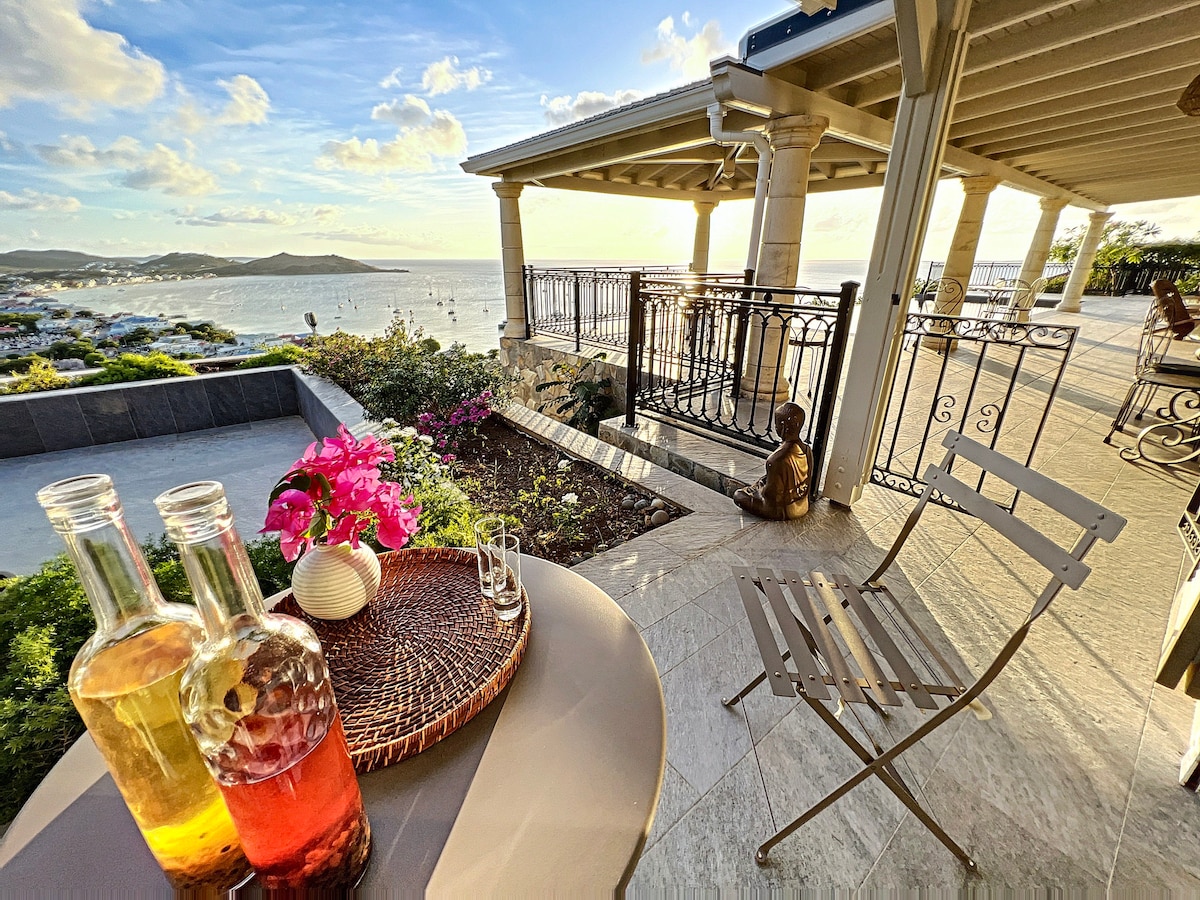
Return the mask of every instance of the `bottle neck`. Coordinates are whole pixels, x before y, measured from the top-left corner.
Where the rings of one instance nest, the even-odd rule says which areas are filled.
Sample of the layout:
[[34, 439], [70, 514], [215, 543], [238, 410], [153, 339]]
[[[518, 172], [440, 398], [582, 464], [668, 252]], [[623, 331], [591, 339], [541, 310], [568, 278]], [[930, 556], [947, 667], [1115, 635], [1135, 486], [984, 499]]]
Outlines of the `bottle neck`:
[[139, 546], [132, 537], [111, 481], [106, 475], [91, 475], [55, 483], [40, 490], [38, 497], [55, 529], [62, 537], [73, 560], [101, 632], [116, 631], [130, 621], [160, 612], [165, 604]]
[[244, 545], [237, 532], [221, 484], [214, 482], [201, 482], [176, 488], [161, 495], [156, 501], [167, 528], [168, 537], [177, 545], [207, 636], [211, 640], [219, 640], [239, 627], [261, 621], [265, 614], [263, 597]]
[[235, 528], [231, 526], [206, 540], [177, 544], [208, 638], [215, 639], [231, 633], [236, 626], [261, 621], [265, 613], [263, 598], [246, 550]]

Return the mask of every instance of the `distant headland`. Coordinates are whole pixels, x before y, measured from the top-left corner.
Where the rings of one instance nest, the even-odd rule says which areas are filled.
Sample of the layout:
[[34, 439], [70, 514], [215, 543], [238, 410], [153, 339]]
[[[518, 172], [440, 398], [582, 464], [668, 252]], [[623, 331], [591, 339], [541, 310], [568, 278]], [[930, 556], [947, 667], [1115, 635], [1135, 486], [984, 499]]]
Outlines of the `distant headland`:
[[335, 255], [305, 256], [281, 253], [265, 258], [242, 261], [196, 253], [176, 252], [145, 258], [103, 257], [68, 250], [16, 250], [0, 254], [0, 290], [33, 283], [42, 284], [53, 283], [61, 287], [80, 287], [162, 280], [260, 275], [283, 276], [393, 272], [407, 272], [407, 269], [382, 269], [363, 262]]

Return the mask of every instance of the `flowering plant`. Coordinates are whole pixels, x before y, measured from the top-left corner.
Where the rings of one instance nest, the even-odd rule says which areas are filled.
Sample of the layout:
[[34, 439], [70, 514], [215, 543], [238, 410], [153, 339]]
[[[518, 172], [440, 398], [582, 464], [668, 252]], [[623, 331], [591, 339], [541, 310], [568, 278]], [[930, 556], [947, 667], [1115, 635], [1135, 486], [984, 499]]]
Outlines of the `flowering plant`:
[[313, 443], [274, 488], [263, 532], [280, 532], [280, 549], [287, 560], [295, 560], [303, 549], [310, 549], [316, 543], [335, 544], [348, 542], [357, 549], [361, 533], [371, 525], [376, 525], [376, 537], [380, 544], [395, 549], [401, 548], [418, 529], [417, 518], [422, 510], [399, 484], [381, 480], [379, 465], [394, 459], [394, 449], [371, 434], [358, 441], [344, 425], [339, 425], [337, 437]]
[[[436, 448], [441, 451], [456, 449], [459, 440], [491, 414], [492, 391], [486, 390], [477, 396], [463, 400], [449, 415], [444, 422], [435, 412], [425, 412], [417, 417], [417, 430], [422, 435], [432, 437]], [[445, 462], [453, 461], [453, 455], [449, 454], [451, 458]]]

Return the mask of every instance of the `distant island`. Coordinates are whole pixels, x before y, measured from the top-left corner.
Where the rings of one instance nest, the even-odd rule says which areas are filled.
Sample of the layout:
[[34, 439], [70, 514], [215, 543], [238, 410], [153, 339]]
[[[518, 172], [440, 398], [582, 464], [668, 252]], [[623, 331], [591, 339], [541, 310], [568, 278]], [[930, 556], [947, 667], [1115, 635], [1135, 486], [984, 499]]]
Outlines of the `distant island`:
[[335, 255], [303, 256], [284, 253], [245, 262], [198, 253], [174, 252], [147, 258], [102, 257], [68, 250], [16, 250], [0, 254], [0, 290], [36, 285], [51, 287], [76, 287], [209, 277], [225, 277], [259, 275], [282, 276], [393, 272], [407, 272], [407, 269], [382, 269], [363, 262]]

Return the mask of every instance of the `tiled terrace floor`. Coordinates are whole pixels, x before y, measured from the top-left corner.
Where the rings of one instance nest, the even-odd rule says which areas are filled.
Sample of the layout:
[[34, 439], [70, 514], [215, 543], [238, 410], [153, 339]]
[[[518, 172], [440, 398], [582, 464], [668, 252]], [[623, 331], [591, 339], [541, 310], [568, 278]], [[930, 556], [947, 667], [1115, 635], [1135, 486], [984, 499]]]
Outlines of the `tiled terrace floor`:
[[[813, 567], [832, 559], [850, 573], [865, 575], [895, 536], [912, 501], [875, 487], [849, 512], [821, 503], [797, 523], [764, 523], [730, 514], [697, 514], [576, 567], [615, 597], [640, 628], [660, 669], [668, 712], [668, 768], [654, 829], [634, 880], [635, 888], [771, 887], [900, 888], [1038, 887], [1089, 893], [1132, 889], [1200, 892], [1200, 799], [1176, 784], [1179, 761], [1187, 742], [1194, 703], [1152, 684], [1183, 550], [1174, 527], [1197, 478], [1196, 470], [1174, 471], [1124, 461], [1101, 439], [1128, 384], [1146, 299], [1094, 299], [1077, 317], [1039, 310], [1039, 318], [1083, 326], [1075, 355], [1035, 463], [1042, 471], [1127, 516], [1129, 525], [1116, 545], [1098, 545], [1089, 559], [1095, 572], [1080, 592], [1064, 592], [984, 699], [995, 715], [987, 722], [964, 714], [908, 753], [903, 769], [950, 833], [976, 856], [980, 873], [972, 876], [885, 790], [868, 781], [773, 850], [766, 868], [752, 862], [755, 846], [856, 769], [852, 756], [805, 705], [772, 696], [765, 686], [731, 710], [719, 703], [761, 668], [730, 574], [731, 564]], [[1034, 573], [998, 537], [979, 534], [976, 520], [932, 507], [888, 582], [919, 598], [918, 609], [949, 637], [960, 661], [977, 674], [1029, 610]], [[873, 732], [883, 726], [867, 712], [863, 719]]]

